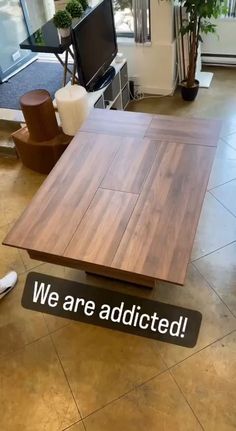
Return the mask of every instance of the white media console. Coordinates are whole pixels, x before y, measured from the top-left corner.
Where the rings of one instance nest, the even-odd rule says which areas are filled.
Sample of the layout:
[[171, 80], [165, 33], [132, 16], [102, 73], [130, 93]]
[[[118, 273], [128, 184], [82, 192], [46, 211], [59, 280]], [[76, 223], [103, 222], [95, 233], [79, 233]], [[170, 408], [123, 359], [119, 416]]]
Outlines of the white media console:
[[95, 92], [88, 93], [89, 106], [91, 107], [103, 109], [109, 109], [124, 110], [128, 104], [130, 100], [130, 96], [128, 74], [127, 62], [125, 59], [121, 62], [117, 64], [114, 60], [111, 65], [114, 67], [116, 73], [112, 81], [105, 87]]

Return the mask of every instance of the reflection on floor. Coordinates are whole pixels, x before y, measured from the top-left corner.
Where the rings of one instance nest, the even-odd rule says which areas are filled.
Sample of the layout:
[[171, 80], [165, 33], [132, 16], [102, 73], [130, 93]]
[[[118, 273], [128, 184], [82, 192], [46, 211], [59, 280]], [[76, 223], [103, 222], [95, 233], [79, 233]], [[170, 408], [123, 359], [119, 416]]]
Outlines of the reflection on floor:
[[[129, 105], [130, 110], [167, 114], [224, 118], [224, 125], [197, 233], [185, 287], [160, 284], [155, 292], [86, 275], [82, 272], [33, 261], [28, 258], [25, 252], [0, 246], [0, 275], [12, 268], [19, 272], [19, 282], [16, 289], [0, 302], [0, 400], [1, 430], [6, 431], [61, 431], [66, 429], [72, 431], [198, 431], [232, 431], [236, 429], [236, 243], [236, 87], [235, 70], [217, 69], [210, 90], [201, 90], [198, 99], [193, 103], [183, 102], [178, 94], [174, 97], [149, 99]], [[203, 314], [203, 321], [197, 345], [193, 350], [70, 321], [25, 310], [20, 305], [22, 291], [27, 273], [33, 268], [37, 271], [93, 284], [198, 310]], [[24, 168], [17, 159], [0, 157], [0, 234], [2, 238], [30, 200], [45, 177]]]

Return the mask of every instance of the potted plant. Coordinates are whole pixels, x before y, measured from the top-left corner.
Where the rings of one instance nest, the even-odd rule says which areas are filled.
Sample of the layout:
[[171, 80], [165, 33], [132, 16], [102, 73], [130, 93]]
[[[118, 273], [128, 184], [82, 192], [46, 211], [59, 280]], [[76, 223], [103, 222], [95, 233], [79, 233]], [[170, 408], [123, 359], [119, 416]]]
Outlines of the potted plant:
[[86, 0], [79, 0], [82, 7], [84, 11], [89, 7], [88, 1]]
[[83, 8], [81, 4], [78, 0], [70, 0], [66, 6], [66, 11], [71, 15], [72, 19], [76, 19], [81, 17], [83, 13]]
[[181, 90], [183, 99], [189, 101], [193, 101], [197, 95], [199, 87], [199, 82], [195, 79], [199, 42], [202, 42], [201, 34], [216, 33], [216, 25], [209, 21], [213, 18], [215, 19], [223, 14], [227, 11], [225, 0], [212, 0], [208, 1], [202, 0], [179, 0], [179, 4], [184, 7], [188, 15], [188, 19], [185, 20], [180, 30], [181, 35], [189, 34], [190, 43], [188, 69], [187, 75], [185, 80], [181, 82]]
[[62, 38], [65, 38], [70, 36], [70, 30], [72, 22], [72, 18], [70, 14], [65, 10], [61, 10], [57, 11], [53, 18], [53, 21], [56, 27], [57, 27]]

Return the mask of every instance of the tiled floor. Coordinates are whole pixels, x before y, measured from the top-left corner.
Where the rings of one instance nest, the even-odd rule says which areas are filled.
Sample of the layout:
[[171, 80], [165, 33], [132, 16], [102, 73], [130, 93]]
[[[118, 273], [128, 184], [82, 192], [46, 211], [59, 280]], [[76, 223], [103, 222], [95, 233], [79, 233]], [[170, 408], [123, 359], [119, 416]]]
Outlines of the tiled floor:
[[[0, 275], [13, 268], [19, 272], [19, 281], [16, 288], [0, 302], [0, 427], [1, 431], [156, 431], [236, 431], [236, 207], [235, 203], [236, 185], [236, 80], [235, 69], [217, 69], [211, 90], [201, 90], [197, 100], [190, 104], [182, 101], [178, 94], [172, 98], [148, 99], [130, 105], [131, 110], [180, 115], [218, 117], [224, 120], [221, 138], [200, 220], [185, 287], [160, 284], [156, 290], [152, 291], [86, 275], [82, 272], [33, 261], [22, 251], [0, 246]], [[26, 276], [33, 267], [38, 271], [66, 278], [87, 281], [92, 284], [150, 298], [200, 311], [204, 317], [197, 345], [193, 350], [92, 326], [73, 322], [23, 309], [20, 302]], [[45, 178], [23, 167], [19, 161], [13, 158], [0, 157], [0, 234], [2, 239]], [[4, 123], [1, 123], [0, 139], [5, 136]]]

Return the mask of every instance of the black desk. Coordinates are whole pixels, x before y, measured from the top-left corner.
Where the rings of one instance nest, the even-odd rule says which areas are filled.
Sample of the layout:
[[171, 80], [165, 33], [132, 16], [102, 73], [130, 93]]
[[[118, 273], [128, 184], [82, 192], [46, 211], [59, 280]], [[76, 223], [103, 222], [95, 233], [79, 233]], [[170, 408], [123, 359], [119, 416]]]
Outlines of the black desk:
[[71, 37], [65, 38], [61, 38], [59, 33], [52, 20], [50, 20], [41, 27], [20, 44], [20, 48], [30, 50], [33, 52], [41, 52], [48, 53], [61, 54], [65, 52], [69, 48], [71, 44]]
[[[20, 48], [30, 50], [33, 52], [52, 53], [56, 56], [58, 60], [62, 65], [64, 69], [64, 78], [63, 82], [65, 86], [66, 84], [67, 71], [72, 75], [72, 81], [74, 82], [76, 78], [75, 77], [76, 72], [75, 61], [74, 61], [73, 70], [71, 71], [68, 66], [68, 58], [69, 52], [73, 59], [74, 59], [74, 54], [71, 48], [72, 40], [71, 42], [71, 37], [65, 38], [61, 38], [59, 33], [52, 20], [50, 20], [41, 27], [20, 44]], [[65, 52], [65, 62], [63, 62], [59, 55], [63, 53]]]

